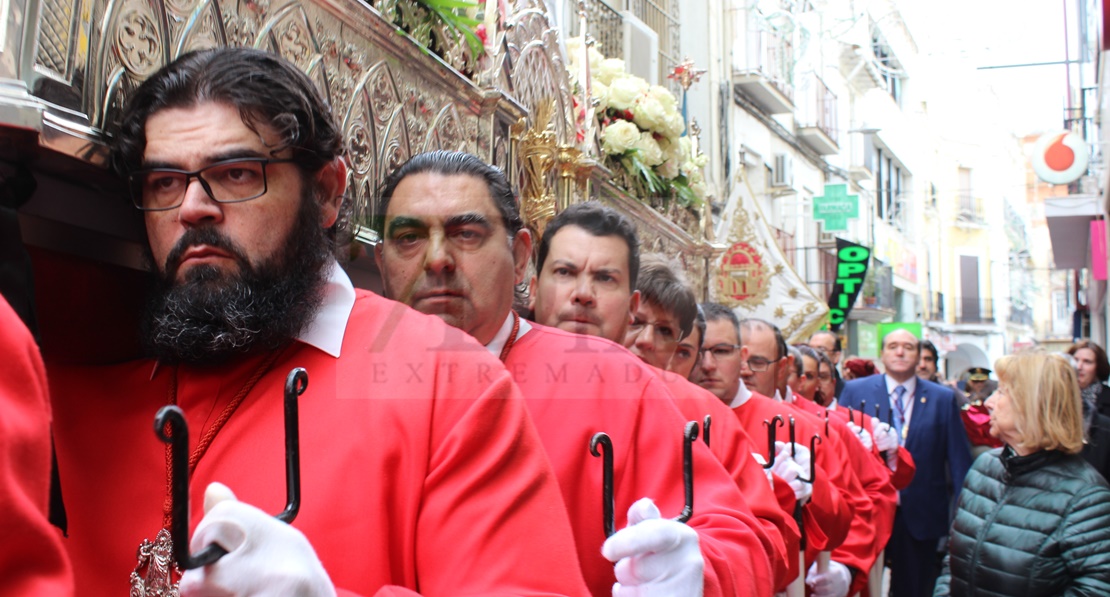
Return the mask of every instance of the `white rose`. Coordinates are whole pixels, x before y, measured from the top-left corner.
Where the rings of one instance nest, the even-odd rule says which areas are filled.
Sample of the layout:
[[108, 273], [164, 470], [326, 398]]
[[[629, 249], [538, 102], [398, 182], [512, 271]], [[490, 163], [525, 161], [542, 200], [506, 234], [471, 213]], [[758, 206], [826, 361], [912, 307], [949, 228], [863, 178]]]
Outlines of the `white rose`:
[[640, 159], [646, 166], [651, 167], [656, 166], [663, 163], [663, 153], [658, 144], [650, 132], [644, 132], [639, 135], [639, 139], [635, 143], [632, 148], [639, 151], [640, 155]]
[[667, 88], [657, 85], [652, 85], [647, 93], [662, 105], [666, 111], [670, 111], [677, 112], [678, 104], [676, 97]]
[[665, 135], [676, 139], [681, 136], [685, 129], [685, 123], [681, 115], [677, 113], [670, 113], [659, 126], [659, 132]]
[[666, 116], [665, 111], [662, 105], [648, 94], [640, 94], [632, 108], [634, 120], [642, 129], [654, 131], [661, 129], [666, 120]]
[[[591, 61], [591, 68], [595, 79], [607, 85], [611, 84], [614, 79], [626, 76], [625, 65], [624, 60], [611, 58], [601, 60], [595, 70], [592, 58]], [[597, 56], [601, 57], [600, 52]]]
[[608, 103], [610, 107], [620, 110], [628, 109], [632, 107], [639, 96], [645, 91], [647, 86], [645, 80], [632, 76], [624, 76], [613, 79], [609, 84], [609, 92]]
[[608, 108], [608, 104], [609, 87], [606, 85], [596, 80], [591, 82], [591, 94], [593, 99], [597, 101], [596, 110], [599, 114], [603, 112]]
[[605, 127], [601, 133], [602, 149], [606, 154], [613, 155], [620, 155], [631, 149], [639, 142], [640, 136], [640, 132], [637, 126], [631, 122], [618, 119]]

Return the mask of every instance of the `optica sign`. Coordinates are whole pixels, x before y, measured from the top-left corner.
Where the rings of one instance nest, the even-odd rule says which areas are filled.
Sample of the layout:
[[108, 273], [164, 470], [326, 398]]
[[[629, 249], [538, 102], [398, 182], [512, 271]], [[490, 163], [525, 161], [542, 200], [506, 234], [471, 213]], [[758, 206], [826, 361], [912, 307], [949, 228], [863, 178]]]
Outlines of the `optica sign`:
[[871, 252], [869, 248], [838, 238], [837, 243], [837, 262], [836, 277], [833, 289], [828, 301], [829, 309], [829, 326], [832, 331], [836, 331], [847, 319], [862, 287], [870, 263]]

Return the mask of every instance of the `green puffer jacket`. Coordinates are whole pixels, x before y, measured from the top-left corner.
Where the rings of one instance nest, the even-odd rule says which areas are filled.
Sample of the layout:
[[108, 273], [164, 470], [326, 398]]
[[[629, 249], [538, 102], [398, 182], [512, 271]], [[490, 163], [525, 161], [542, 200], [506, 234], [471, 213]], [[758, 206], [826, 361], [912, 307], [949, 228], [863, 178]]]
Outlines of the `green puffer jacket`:
[[1042, 451], [1022, 458], [1006, 446], [983, 454], [976, 460], [965, 481], [950, 536], [949, 554], [933, 595], [1017, 597], [1079, 596], [1104, 597], [1110, 595], [1110, 488], [1105, 480], [1079, 456], [1055, 451]]

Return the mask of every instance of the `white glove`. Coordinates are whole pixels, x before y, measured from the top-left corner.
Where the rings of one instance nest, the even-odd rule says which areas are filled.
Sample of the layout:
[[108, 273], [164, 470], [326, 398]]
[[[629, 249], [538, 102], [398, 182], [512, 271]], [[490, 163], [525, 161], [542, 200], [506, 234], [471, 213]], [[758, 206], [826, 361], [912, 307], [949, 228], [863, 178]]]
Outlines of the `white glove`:
[[888, 467], [893, 471], [897, 469], [899, 441], [896, 430], [886, 423], [879, 423], [877, 419], [872, 419], [872, 425], [876, 448], [884, 455]]
[[[788, 450], [779, 452], [771, 469], [773, 473], [783, 479], [793, 490], [796, 500], [801, 505], [812, 496], [812, 484], [804, 482], [802, 478], [808, 477], [809, 472], [808, 468], [804, 468], [791, 458]], [[799, 457], [802, 452], [798, 452]]]
[[835, 561], [830, 561], [828, 571], [823, 574], [818, 573], [816, 561], [809, 569], [806, 578], [806, 583], [812, 592], [812, 597], [846, 597], [851, 583], [851, 572], [847, 566]]
[[752, 452], [753, 457], [763, 470], [767, 478], [769, 484], [773, 491], [774, 487], [773, 474], [770, 468], [762, 468], [766, 466], [767, 462], [766, 458], [761, 454], [757, 452]]
[[194, 553], [211, 543], [217, 543], [230, 552], [215, 563], [184, 572], [180, 586], [180, 597], [261, 597], [293, 595], [312, 597], [335, 597], [336, 591], [310, 543], [300, 531], [253, 506], [237, 501], [230, 489], [219, 483], [212, 483], [207, 487], [205, 495], [205, 513], [192, 538], [190, 548]]
[[609, 537], [602, 546], [602, 555], [615, 564], [616, 582], [612, 590], [612, 597], [664, 597], [677, 595], [699, 597], [703, 595], [704, 575], [704, 562], [697, 532], [685, 524], [669, 519], [663, 519], [651, 498], [642, 498], [633, 504], [628, 510], [628, 526]]
[[801, 444], [793, 444], [793, 450], [790, 443], [784, 442], [776, 442], [776, 462], [781, 457], [791, 458], [795, 462], [805, 471], [803, 476], [807, 476], [810, 469], [811, 454], [808, 448]]
[[852, 422], [848, 422], [847, 425], [850, 430], [854, 433], [856, 437], [862, 444], [866, 451], [870, 452], [874, 444], [871, 435], [865, 430]]

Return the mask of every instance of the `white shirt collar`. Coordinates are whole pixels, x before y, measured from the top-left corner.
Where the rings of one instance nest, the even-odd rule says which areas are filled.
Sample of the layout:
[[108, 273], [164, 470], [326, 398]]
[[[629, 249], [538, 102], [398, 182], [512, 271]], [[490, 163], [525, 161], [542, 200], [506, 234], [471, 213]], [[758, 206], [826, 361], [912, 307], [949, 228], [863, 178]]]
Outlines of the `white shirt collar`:
[[746, 403], [752, 397], [752, 392], [747, 389], [742, 379], [739, 379], [739, 385], [735, 396], [729, 404], [729, 407], [734, 409], [739, 407]]
[[323, 301], [320, 308], [313, 319], [297, 338], [300, 341], [316, 348], [336, 358], [340, 356], [341, 348], [348, 320], [354, 306], [356, 295], [350, 279], [334, 259], [330, 263], [327, 280], [325, 284]]
[[[501, 351], [507, 342], [513, 326], [513, 314], [510, 312], [494, 337], [486, 346], [489, 351], [496, 357], [500, 357]], [[520, 317], [520, 325], [515, 339], [521, 338], [526, 333], [533, 328], [526, 319]]]
[[884, 375], [888, 391], [888, 395], [893, 395], [897, 386], [900, 385], [906, 388], [906, 395], [913, 397], [915, 392], [916, 384], [916, 376], [912, 376], [906, 381], [900, 384], [888, 375]]

